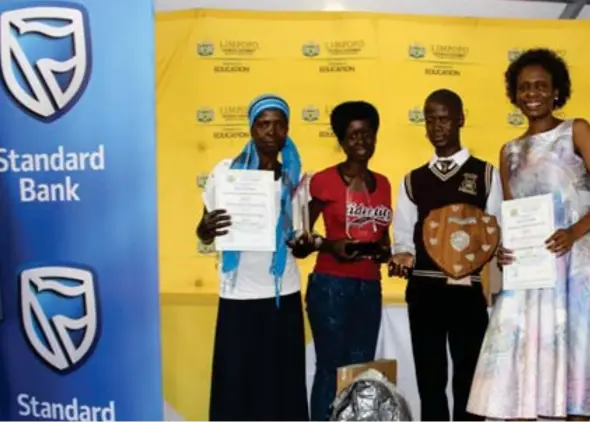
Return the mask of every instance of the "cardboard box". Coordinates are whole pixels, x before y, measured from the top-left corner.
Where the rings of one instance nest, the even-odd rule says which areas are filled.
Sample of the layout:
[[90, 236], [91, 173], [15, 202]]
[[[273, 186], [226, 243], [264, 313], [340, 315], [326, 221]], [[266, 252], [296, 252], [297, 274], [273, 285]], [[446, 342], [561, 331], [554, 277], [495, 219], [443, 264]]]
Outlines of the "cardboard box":
[[396, 384], [397, 378], [397, 360], [378, 360], [361, 364], [357, 364], [340, 367], [337, 372], [337, 395], [346, 388], [362, 373], [369, 369], [374, 369], [384, 374], [387, 379], [394, 384]]

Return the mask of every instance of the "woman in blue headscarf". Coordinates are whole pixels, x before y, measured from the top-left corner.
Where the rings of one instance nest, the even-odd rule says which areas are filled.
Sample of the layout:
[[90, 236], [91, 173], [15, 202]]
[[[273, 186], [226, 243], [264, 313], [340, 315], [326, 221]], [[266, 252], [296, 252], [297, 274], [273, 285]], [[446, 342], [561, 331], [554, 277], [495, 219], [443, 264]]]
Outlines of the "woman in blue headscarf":
[[214, 350], [210, 406], [210, 421], [254, 420], [299, 421], [308, 420], [306, 382], [304, 329], [299, 271], [287, 245], [293, 234], [292, 204], [295, 188], [301, 179], [301, 164], [297, 148], [288, 135], [289, 125], [289, 107], [282, 98], [272, 95], [265, 95], [254, 99], [248, 110], [251, 139], [237, 158], [224, 160], [215, 167], [207, 181], [204, 194], [205, 211], [196, 231], [201, 243], [211, 244], [217, 236], [224, 236], [231, 223], [231, 215], [215, 206], [215, 179], [227, 169], [265, 170], [274, 172], [276, 183], [276, 200], [278, 213], [276, 225], [276, 252], [222, 252], [220, 270], [221, 285]]

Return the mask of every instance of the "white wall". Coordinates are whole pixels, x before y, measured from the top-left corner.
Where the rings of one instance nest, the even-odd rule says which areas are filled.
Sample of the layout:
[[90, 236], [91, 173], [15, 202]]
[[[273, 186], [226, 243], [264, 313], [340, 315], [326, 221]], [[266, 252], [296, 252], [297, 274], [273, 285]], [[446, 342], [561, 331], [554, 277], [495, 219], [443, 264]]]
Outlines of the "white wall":
[[[154, 0], [158, 11], [203, 8], [266, 10], [344, 10], [436, 15], [445, 15], [500, 18], [520, 18], [551, 19], [558, 18], [565, 5], [561, 3], [511, 0]], [[590, 6], [585, 6], [578, 19], [590, 19]]]

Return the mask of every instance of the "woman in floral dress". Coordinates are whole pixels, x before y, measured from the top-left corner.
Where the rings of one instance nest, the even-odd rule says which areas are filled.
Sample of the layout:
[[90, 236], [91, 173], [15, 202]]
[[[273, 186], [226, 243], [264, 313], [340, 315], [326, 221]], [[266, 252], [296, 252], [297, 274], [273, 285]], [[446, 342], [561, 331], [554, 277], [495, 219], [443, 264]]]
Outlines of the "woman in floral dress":
[[[507, 93], [512, 103], [521, 110], [528, 120], [529, 126], [522, 136], [504, 145], [500, 154], [500, 168], [505, 200], [553, 193], [557, 231], [547, 241], [547, 248], [558, 256], [556, 288], [507, 291], [502, 291], [494, 308], [473, 381], [468, 408], [469, 412], [496, 419], [528, 419], [551, 418], [577, 420], [590, 420], [590, 234], [590, 174], [590, 124], [584, 119], [560, 120], [553, 112], [564, 106], [571, 95], [571, 83], [567, 64], [551, 50], [535, 49], [524, 53], [510, 65], [506, 73]], [[499, 265], [509, 265], [514, 259], [508, 249], [500, 248], [498, 254]]]

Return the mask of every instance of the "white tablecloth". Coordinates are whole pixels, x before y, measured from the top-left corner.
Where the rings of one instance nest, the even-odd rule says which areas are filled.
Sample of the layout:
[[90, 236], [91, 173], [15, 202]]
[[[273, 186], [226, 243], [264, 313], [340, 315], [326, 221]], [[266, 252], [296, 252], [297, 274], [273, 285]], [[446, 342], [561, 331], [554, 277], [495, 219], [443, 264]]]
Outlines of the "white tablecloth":
[[[410, 337], [409, 324], [407, 314], [407, 309], [405, 305], [389, 305], [384, 307], [376, 355], [376, 359], [396, 359], [398, 368], [397, 385], [400, 391], [409, 402], [412, 410], [414, 420], [420, 420], [420, 403], [414, 370], [414, 365]], [[307, 366], [308, 394], [310, 394], [315, 370], [315, 351], [312, 343], [307, 345]], [[447, 390], [449, 401], [449, 409], [452, 410], [451, 375], [452, 364], [449, 355], [449, 384]]]

